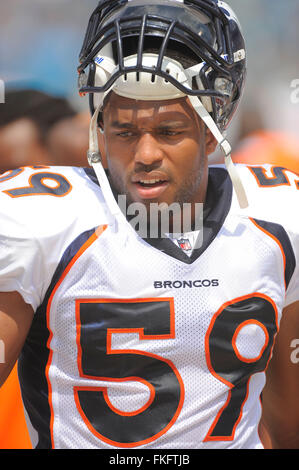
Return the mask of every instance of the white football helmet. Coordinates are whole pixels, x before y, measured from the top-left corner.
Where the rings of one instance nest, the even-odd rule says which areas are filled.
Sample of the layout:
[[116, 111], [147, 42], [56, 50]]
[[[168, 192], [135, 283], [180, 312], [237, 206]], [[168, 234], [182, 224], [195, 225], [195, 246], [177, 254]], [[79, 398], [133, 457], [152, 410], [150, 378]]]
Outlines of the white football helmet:
[[[79, 78], [79, 91], [84, 94], [89, 93], [92, 116], [90, 131], [90, 146], [88, 154], [89, 162], [94, 168], [104, 192], [115, 212], [119, 212], [104, 171], [101, 165], [97, 137], [97, 125], [105, 96], [111, 91], [122, 96], [139, 100], [169, 100], [187, 95], [193, 107], [214, 136], [225, 155], [225, 162], [241, 207], [246, 208], [248, 204], [244, 188], [231, 159], [231, 146], [223, 135], [237, 107], [241, 97], [246, 74], [246, 56], [244, 40], [239, 23], [233, 11], [226, 3], [219, 0], [132, 0], [101, 0], [91, 16], [80, 55]], [[190, 62], [187, 67], [172, 55], [178, 49]]]

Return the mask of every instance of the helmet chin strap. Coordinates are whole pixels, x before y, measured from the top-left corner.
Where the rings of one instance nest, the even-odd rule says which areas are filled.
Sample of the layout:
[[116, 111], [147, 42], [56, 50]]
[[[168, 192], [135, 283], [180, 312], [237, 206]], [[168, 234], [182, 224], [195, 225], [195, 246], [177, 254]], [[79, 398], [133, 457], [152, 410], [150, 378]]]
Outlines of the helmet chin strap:
[[210, 130], [223, 151], [225, 158], [225, 164], [233, 185], [239, 204], [240, 208], [244, 209], [244, 208], [248, 207], [248, 201], [245, 190], [239, 175], [236, 168], [233, 163], [231, 156], [231, 147], [228, 141], [227, 141], [219, 130], [216, 124], [212, 118], [203, 105], [200, 99], [195, 96], [188, 96], [191, 103], [197, 113], [206, 125]]
[[89, 134], [89, 148], [87, 154], [88, 162], [93, 168], [97, 177], [99, 183], [104, 195], [104, 197], [110, 212], [114, 219], [113, 223], [115, 223], [116, 218], [115, 217], [116, 215], [125, 217], [116, 201], [114, 196], [105, 171], [102, 165], [98, 142], [97, 127], [98, 117], [102, 104], [100, 104], [97, 108], [92, 118], [90, 123]]

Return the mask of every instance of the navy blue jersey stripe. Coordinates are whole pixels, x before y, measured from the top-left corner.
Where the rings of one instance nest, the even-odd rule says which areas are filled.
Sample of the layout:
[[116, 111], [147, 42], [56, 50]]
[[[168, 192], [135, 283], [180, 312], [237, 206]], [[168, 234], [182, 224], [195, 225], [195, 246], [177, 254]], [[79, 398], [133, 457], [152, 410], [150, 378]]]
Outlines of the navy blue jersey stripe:
[[100, 186], [96, 175], [93, 169], [94, 168], [87, 167], [85, 168], [83, 168], [86, 174], [90, 179], [93, 183], [99, 186]]
[[[232, 183], [226, 170], [221, 168], [209, 168], [209, 175], [206, 199], [204, 204], [203, 217], [203, 238], [201, 246], [194, 249], [192, 255], [188, 256], [182, 249], [177, 246], [168, 238], [145, 238], [145, 241], [152, 246], [185, 263], [190, 264], [197, 260], [206, 250], [217, 236], [222, 227], [231, 207], [232, 195]], [[196, 226], [192, 229], [196, 230]]]
[[38, 442], [36, 448], [41, 449], [49, 449], [52, 447], [50, 431], [50, 426], [51, 412], [49, 402], [49, 395], [48, 384], [46, 374], [46, 367], [49, 359], [50, 351], [47, 345], [50, 335], [47, 325], [47, 306], [52, 293], [61, 276], [66, 268], [84, 244], [95, 233], [96, 227], [79, 235], [69, 246], [64, 253], [58, 265], [44, 299], [42, 303], [35, 312], [31, 328], [18, 361], [18, 371], [21, 388], [23, 402], [32, 424], [34, 428], [38, 433]]
[[290, 281], [295, 270], [296, 264], [296, 260], [292, 245], [288, 235], [284, 228], [281, 225], [263, 220], [251, 219], [259, 226], [264, 230], [273, 236], [279, 241], [284, 253], [286, 262], [285, 271], [285, 279], [286, 289], [288, 286]]

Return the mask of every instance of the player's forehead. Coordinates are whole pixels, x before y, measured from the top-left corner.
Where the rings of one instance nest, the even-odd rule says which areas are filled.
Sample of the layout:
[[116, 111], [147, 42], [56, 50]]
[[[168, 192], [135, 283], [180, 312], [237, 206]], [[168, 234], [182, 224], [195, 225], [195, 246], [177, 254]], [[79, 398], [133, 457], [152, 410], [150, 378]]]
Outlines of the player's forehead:
[[170, 100], [136, 100], [120, 96], [112, 93], [104, 109], [104, 120], [110, 124], [108, 125], [116, 125], [122, 122], [130, 122], [137, 125], [146, 121], [153, 122], [156, 124], [171, 123], [176, 123], [189, 124], [194, 123], [194, 110], [186, 97]]

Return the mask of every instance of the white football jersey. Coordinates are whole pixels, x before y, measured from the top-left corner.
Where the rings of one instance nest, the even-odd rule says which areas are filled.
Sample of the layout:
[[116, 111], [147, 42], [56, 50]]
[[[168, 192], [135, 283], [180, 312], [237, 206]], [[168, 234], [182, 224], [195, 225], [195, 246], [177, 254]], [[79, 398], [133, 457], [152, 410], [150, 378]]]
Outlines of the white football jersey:
[[4, 173], [0, 178], [0, 291], [19, 291], [35, 312], [33, 323], [18, 363], [23, 402], [30, 421], [30, 430], [34, 447], [41, 448], [140, 449], [263, 448], [257, 431], [261, 410], [260, 396], [265, 382], [265, 370], [270, 359], [283, 308], [299, 299], [298, 268], [299, 253], [298, 208], [299, 177], [279, 167], [239, 165], [238, 169], [248, 195], [249, 209], [239, 209], [227, 171], [220, 166], [210, 168], [207, 200], [205, 205], [202, 244], [188, 255], [168, 238], [142, 239], [125, 218], [112, 221], [92, 169], [64, 167], [30, 167]]

